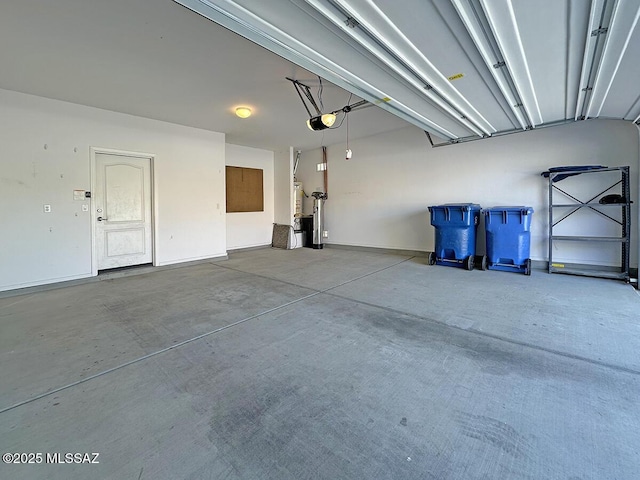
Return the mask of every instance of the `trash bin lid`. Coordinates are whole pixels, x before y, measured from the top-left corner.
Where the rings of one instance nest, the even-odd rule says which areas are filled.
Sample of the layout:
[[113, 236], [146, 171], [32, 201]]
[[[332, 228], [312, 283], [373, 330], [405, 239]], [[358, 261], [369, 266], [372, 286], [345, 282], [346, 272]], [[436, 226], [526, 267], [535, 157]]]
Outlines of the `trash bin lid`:
[[445, 204], [433, 206], [429, 206], [428, 208], [431, 212], [431, 209], [444, 209], [444, 208], [464, 210], [466, 211], [473, 210], [481, 210], [481, 206], [479, 204], [469, 203], [452, 203], [448, 204]]
[[483, 209], [483, 212], [485, 215], [490, 213], [515, 212], [529, 214], [533, 213], [534, 211], [533, 207], [523, 206], [497, 206], [494, 207]]

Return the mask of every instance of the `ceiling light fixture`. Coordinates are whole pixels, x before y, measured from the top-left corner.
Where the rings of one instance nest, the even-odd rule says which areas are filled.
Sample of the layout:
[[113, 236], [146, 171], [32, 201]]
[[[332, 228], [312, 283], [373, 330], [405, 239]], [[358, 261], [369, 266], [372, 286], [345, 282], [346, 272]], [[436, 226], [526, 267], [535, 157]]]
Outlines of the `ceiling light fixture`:
[[235, 110], [235, 114], [240, 118], [247, 118], [251, 116], [252, 112], [251, 108], [245, 107], [237, 107]]

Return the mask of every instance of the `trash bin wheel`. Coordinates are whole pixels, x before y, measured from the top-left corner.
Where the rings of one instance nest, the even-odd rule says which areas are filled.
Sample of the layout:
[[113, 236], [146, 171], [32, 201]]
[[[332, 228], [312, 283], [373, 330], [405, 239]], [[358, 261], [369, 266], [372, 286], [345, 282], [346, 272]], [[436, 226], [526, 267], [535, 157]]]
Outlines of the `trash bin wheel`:
[[527, 259], [525, 265], [525, 272], [524, 270], [525, 275], [530, 276], [531, 274], [531, 259]]
[[435, 265], [436, 263], [436, 256], [435, 252], [430, 252], [428, 258], [428, 264], [431, 265]]
[[481, 270], [486, 271], [488, 268], [488, 257], [485, 255], [483, 255], [481, 261]]
[[475, 261], [474, 255], [469, 255], [466, 260], [465, 265], [466, 270], [470, 271], [474, 269], [474, 259]]

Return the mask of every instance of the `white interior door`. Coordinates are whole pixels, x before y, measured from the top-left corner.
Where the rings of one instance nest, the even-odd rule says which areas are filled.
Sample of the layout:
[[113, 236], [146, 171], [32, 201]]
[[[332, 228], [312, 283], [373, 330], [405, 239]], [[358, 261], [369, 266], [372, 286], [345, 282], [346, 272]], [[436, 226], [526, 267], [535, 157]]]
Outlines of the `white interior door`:
[[96, 153], [96, 188], [93, 195], [96, 221], [95, 232], [98, 270], [151, 263], [153, 259], [152, 245], [151, 170], [151, 158], [143, 158]]

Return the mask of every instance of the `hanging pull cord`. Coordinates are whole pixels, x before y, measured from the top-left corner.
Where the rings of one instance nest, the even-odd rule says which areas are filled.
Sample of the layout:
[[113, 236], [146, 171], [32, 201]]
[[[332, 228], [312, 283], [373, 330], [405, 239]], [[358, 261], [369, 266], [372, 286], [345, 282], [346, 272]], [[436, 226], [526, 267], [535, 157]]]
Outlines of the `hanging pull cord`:
[[348, 112], [345, 112], [346, 126], [346, 147], [345, 158], [346, 160], [350, 160], [352, 156], [352, 152], [350, 148], [349, 147], [349, 117]]

